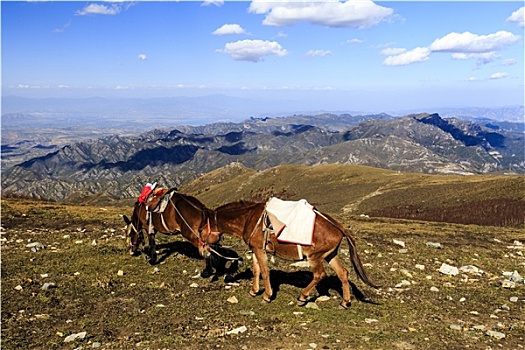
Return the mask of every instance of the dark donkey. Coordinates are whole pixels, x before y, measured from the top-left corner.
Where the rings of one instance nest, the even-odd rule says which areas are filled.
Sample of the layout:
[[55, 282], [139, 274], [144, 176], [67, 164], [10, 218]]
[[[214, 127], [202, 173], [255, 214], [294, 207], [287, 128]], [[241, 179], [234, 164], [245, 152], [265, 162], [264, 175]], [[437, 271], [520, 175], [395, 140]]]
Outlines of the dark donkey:
[[279, 242], [274, 234], [266, 233], [265, 203], [235, 202], [216, 208], [210, 216], [210, 226], [216, 234], [209, 234], [207, 244], [216, 244], [220, 239], [220, 233], [231, 234], [242, 239], [253, 252], [253, 284], [249, 293], [255, 297], [259, 292], [259, 275], [262, 275], [265, 290], [262, 298], [267, 302], [271, 301], [273, 291], [270, 283], [266, 252], [272, 253], [281, 258], [291, 260], [300, 260], [302, 255], [307, 256], [313, 275], [312, 281], [302, 290], [298, 299], [301, 304], [308, 302], [310, 292], [326, 275], [323, 265], [323, 259], [327, 261], [342, 283], [343, 299], [341, 305], [347, 309], [351, 303], [351, 295], [347, 269], [343, 265], [338, 256], [338, 249], [344, 236], [349, 244], [350, 259], [357, 274], [368, 286], [379, 288], [369, 278], [358, 255], [354, 238], [350, 234], [342, 225], [328, 215], [316, 211], [313, 238], [313, 244], [301, 246], [302, 252], [298, 251], [298, 245]]
[[[194, 197], [177, 192], [174, 188], [161, 195], [163, 197], [168, 194], [169, 198], [167, 204], [162, 212], [155, 212], [149, 211], [147, 206], [154, 207], [158, 202], [153, 194], [143, 203], [136, 201], [131, 219], [124, 215], [124, 220], [128, 226], [127, 230], [130, 243], [130, 254], [134, 255], [140, 250], [139, 246], [145, 243], [144, 235], [148, 235], [148, 247], [150, 262], [155, 262], [157, 258], [155, 236], [157, 232], [169, 235], [173, 235], [180, 234], [190, 242], [193, 246], [197, 248], [201, 256], [206, 257], [209, 255], [204, 249], [204, 242], [208, 237], [201, 238], [201, 233], [202, 227], [206, 225], [208, 216], [210, 211], [201, 201]], [[208, 259], [206, 259], [206, 267], [203, 273], [204, 278], [210, 275], [211, 269]]]

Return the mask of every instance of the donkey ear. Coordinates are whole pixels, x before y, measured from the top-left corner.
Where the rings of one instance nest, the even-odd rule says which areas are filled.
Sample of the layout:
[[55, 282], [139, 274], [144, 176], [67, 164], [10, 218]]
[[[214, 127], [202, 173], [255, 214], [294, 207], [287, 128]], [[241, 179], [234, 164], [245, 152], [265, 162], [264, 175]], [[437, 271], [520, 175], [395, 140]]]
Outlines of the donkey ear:
[[127, 225], [131, 224], [131, 220], [125, 215], [121, 215], [126, 224]]

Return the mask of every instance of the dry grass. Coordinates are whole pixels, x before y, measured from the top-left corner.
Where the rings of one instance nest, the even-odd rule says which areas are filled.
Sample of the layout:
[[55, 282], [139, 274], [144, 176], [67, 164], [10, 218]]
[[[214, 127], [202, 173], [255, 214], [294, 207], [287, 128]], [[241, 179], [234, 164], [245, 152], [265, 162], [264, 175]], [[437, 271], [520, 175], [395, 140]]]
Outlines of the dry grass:
[[[328, 301], [318, 302], [319, 310], [301, 308], [295, 305], [296, 298], [311, 276], [309, 270], [290, 267], [290, 262], [277, 259], [270, 264], [272, 281], [277, 292], [276, 298], [270, 305], [248, 295], [250, 283], [250, 261], [241, 267], [237, 285], [229, 287], [221, 280], [193, 278], [204, 263], [195, 257], [195, 252], [180, 238], [159, 236], [160, 265], [150, 266], [141, 258], [128, 256], [119, 213], [129, 214], [130, 207], [75, 206], [16, 199], [2, 199], [2, 247], [2, 349], [88, 349], [98, 341], [103, 349], [304, 349], [337, 349], [486, 349], [490, 348], [521, 349], [525, 340], [525, 302], [509, 303], [510, 296], [523, 296], [524, 286], [506, 290], [500, 286], [501, 272], [518, 270], [524, 276], [525, 256], [510, 248], [515, 240], [525, 241], [524, 228], [452, 224], [394, 219], [357, 217], [351, 214], [340, 214], [341, 221], [354, 231], [361, 257], [373, 279], [384, 287], [378, 291], [368, 288], [351, 273], [351, 279], [357, 291], [371, 298], [375, 303], [355, 301], [349, 310], [340, 309], [339, 283], [330, 269], [329, 276], [318, 289], [318, 293], [332, 296]], [[474, 264], [486, 272], [480, 276], [446, 276], [437, 272], [442, 261], [457, 266]], [[83, 331], [87, 331], [87, 339], [64, 344], [65, 336]], [[230, 238], [225, 243], [242, 256], [246, 250], [242, 243]], [[34, 253], [25, 246], [30, 241], [43, 243], [47, 248]], [[507, 336], [499, 341], [485, 334], [487, 330], [499, 330]], [[227, 335], [226, 331], [246, 325], [247, 331], [238, 335]], [[393, 243], [393, 239], [405, 241], [407, 252], [400, 252], [401, 247]], [[428, 241], [442, 243], [443, 249], [427, 248]], [[394, 288], [403, 278], [412, 282], [408, 287]], [[53, 282], [57, 288], [41, 289], [45, 282]], [[231, 296], [238, 298], [236, 305], [226, 301]], [[461, 331], [451, 329], [450, 325], [460, 325]], [[416, 269], [415, 264], [425, 265], [424, 270]], [[348, 264], [343, 245], [342, 258]], [[437, 287], [439, 292], [430, 291], [430, 287]], [[485, 330], [475, 329], [484, 324]], [[506, 303], [510, 310], [501, 308]]]

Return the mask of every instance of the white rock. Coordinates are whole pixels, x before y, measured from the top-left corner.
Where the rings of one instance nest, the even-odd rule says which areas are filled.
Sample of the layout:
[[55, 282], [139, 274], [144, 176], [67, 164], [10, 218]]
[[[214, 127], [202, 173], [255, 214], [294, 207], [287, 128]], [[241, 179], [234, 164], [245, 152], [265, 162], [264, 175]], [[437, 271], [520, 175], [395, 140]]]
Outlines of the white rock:
[[45, 249], [45, 247], [42, 243], [38, 242], [33, 242], [26, 245], [26, 248], [30, 248], [32, 252], [37, 252], [38, 250]]
[[193, 283], [189, 285], [191, 286], [189, 287], [193, 288], [197, 288], [200, 286], [196, 283]]
[[524, 281], [524, 278], [517, 272], [519, 271], [514, 271], [509, 278], [510, 281], [514, 282], [519, 283]]
[[369, 318], [365, 318], [365, 323], [370, 323], [368, 324], [377, 322], [379, 321], [377, 319]]
[[445, 263], [442, 263], [442, 264], [439, 270], [440, 273], [447, 275], [455, 276], [455, 275], [459, 274], [459, 271], [457, 267], [452, 266]]
[[501, 284], [503, 288], [510, 288], [508, 289], [514, 288], [516, 287], [516, 283], [511, 281], [505, 280], [500, 282], [502, 283]]
[[425, 266], [421, 264], [416, 264], [415, 267], [416, 268], [420, 270], [425, 270]]
[[70, 342], [74, 341], [78, 339], [83, 339], [86, 337], [87, 333], [87, 332], [84, 331], [84, 332], [77, 333], [69, 335], [69, 336], [64, 339], [64, 342]]
[[320, 296], [315, 300], [321, 302], [322, 302], [330, 300], [330, 297], [325, 295], [321, 296]]
[[17, 286], [13, 288], [18, 291], [24, 290], [22, 289], [24, 288], [20, 285], [17, 285]]
[[305, 306], [305, 308], [312, 309], [319, 309], [318, 305], [314, 302], [308, 302]]
[[401, 288], [411, 286], [412, 284], [411, 282], [406, 280], [403, 280], [394, 287], [396, 288]]
[[442, 247], [440, 243], [432, 242], [428, 242], [426, 243], [427, 247], [434, 248], [438, 248], [438, 249]]
[[406, 246], [404, 241], [393, 239], [393, 243], [398, 245], [404, 248]]
[[55, 288], [56, 287], [54, 283], [46, 283], [48, 282], [44, 283], [42, 287], [40, 288], [43, 290], [48, 290], [52, 288]]
[[515, 303], [518, 302], [518, 297], [514, 296], [512, 297], [510, 297], [509, 300], [510, 301]]
[[227, 301], [228, 302], [232, 304], [237, 304], [239, 302], [237, 298], [234, 296], [232, 296], [228, 298]]
[[494, 338], [498, 339], [502, 339], [506, 337], [506, 335], [504, 333], [496, 331], [490, 330], [486, 332], [486, 336], [487, 335]]
[[430, 288], [430, 291], [435, 292], [439, 292], [439, 289], [436, 287], [434, 286]]
[[312, 349], [316, 349], [317, 348], [317, 344], [315, 343], [309, 343], [310, 348]]
[[462, 273], [466, 273], [475, 274], [482, 273], [484, 272], [477, 267], [473, 265], [467, 265], [459, 268], [459, 272], [460, 270]]
[[247, 331], [247, 327], [246, 326], [243, 326], [236, 328], [232, 330], [226, 332], [226, 334], [230, 335], [233, 334], [238, 334], [243, 333]]
[[409, 278], [413, 278], [412, 274], [407, 270], [405, 269], [401, 269], [400, 272], [404, 275]]
[[124, 275], [124, 271], [122, 270], [118, 270], [117, 275], [119, 276], [123, 276]]

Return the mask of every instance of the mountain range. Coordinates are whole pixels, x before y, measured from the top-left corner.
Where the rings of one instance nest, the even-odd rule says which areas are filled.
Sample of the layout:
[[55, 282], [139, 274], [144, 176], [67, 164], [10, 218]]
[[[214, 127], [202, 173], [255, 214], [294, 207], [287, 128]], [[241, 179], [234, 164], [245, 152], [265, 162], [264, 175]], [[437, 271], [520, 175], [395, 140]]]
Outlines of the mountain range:
[[447, 174], [525, 173], [524, 133], [504, 129], [494, 124], [483, 124], [452, 118], [443, 118], [439, 115], [423, 113], [396, 118], [386, 114], [362, 116], [323, 114], [313, 116], [297, 115], [284, 118], [251, 118], [239, 123], [218, 123], [199, 126], [186, 126], [168, 130], [154, 130], [135, 136], [111, 136], [68, 144], [44, 155], [25, 160], [3, 171], [2, 190], [4, 194], [56, 200], [77, 201], [96, 195], [103, 195], [112, 199], [135, 198], [145, 183], [155, 181], [167, 187], [179, 186], [215, 169], [236, 163], [255, 170], [263, 170], [283, 164], [292, 164], [314, 166], [324, 164], [357, 164], [408, 172]]

